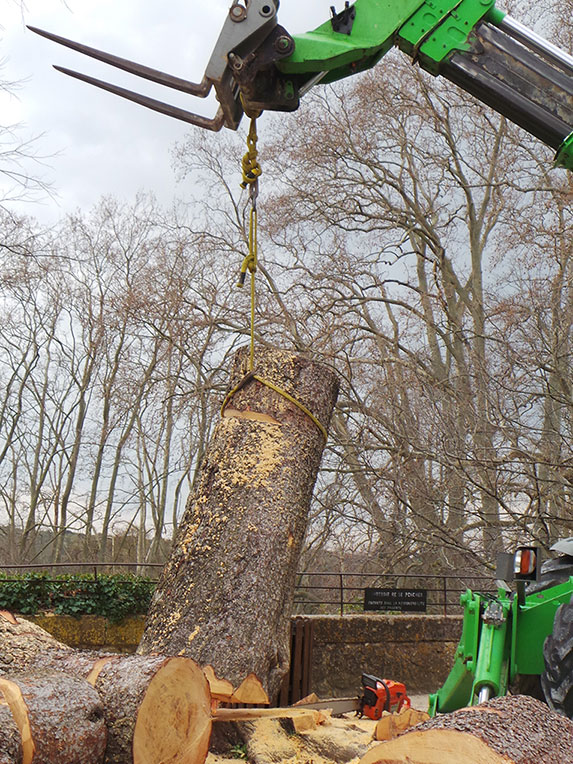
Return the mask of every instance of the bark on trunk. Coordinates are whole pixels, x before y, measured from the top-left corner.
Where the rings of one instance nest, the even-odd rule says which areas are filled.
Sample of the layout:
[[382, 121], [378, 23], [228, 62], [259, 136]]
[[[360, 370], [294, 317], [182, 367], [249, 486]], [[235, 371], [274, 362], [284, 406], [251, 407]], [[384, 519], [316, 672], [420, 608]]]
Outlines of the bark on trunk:
[[63, 674], [42, 672], [35, 674], [0, 677], [0, 695], [4, 697], [19, 731], [22, 744], [22, 764], [95, 764], [102, 764], [106, 745], [106, 729], [101, 701], [93, 688], [83, 680]]
[[159, 656], [117, 655], [75, 651], [59, 642], [41, 628], [22, 619], [0, 618], [0, 674], [36, 671], [40, 668], [79, 678], [91, 692], [92, 685], [101, 701], [108, 737], [105, 759], [106, 764], [156, 764], [163, 762], [192, 764], [204, 762], [207, 752], [211, 728], [210, 695], [206, 677], [197, 664], [188, 658]]
[[53, 660], [66, 657], [74, 652], [70, 647], [58, 641], [44, 629], [26, 620], [3, 611], [0, 614], [0, 675], [15, 673], [24, 673], [32, 670], [42, 663], [43, 658], [48, 657]]
[[[235, 392], [213, 434], [199, 474], [198, 484], [188, 503], [173, 549], [154, 596], [138, 653], [158, 652], [190, 656], [203, 666], [211, 663], [217, 675], [237, 687], [250, 672], [257, 675], [270, 699], [276, 694], [289, 663], [288, 620], [291, 612], [296, 570], [307, 524], [308, 511], [325, 440], [317, 424], [296, 405], [255, 378], [247, 378], [241, 388]], [[337, 395], [338, 381], [333, 370], [294, 353], [265, 348], [256, 354], [255, 374], [286, 391], [304, 405], [327, 428]], [[230, 390], [244, 379], [248, 369], [248, 352], [245, 347], [237, 353], [231, 377]]]
[[396, 739], [381, 744], [372, 749], [360, 760], [360, 764], [453, 764], [531, 764], [573, 764], [573, 722], [553, 712], [543, 703], [527, 696], [504, 696], [483, 704], [440, 716], [414, 728]]
[[7, 702], [2, 698], [0, 698], [0, 764], [21, 764], [22, 758], [22, 753], [21, 734], [14, 720]]

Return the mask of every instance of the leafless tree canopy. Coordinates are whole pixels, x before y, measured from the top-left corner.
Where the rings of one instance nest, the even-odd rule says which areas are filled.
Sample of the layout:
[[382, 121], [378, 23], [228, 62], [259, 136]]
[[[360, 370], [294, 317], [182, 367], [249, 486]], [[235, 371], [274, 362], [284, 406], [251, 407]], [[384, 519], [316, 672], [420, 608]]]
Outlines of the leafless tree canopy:
[[[259, 210], [261, 261], [258, 275], [257, 340], [312, 353], [341, 372], [343, 384], [316, 493], [304, 563], [317, 565], [322, 555], [375, 557], [382, 569], [446, 572], [466, 564], [488, 565], [500, 548], [531, 539], [545, 547], [570, 530], [573, 477], [573, 409], [572, 340], [573, 306], [572, 179], [564, 170], [552, 170], [550, 152], [490, 111], [390, 54], [382, 66], [343, 85], [317, 90], [294, 116], [263, 118], [259, 130], [264, 149]], [[188, 208], [165, 212], [145, 197], [126, 208], [106, 199], [92, 212], [62, 221], [55, 232], [41, 233], [33, 221], [2, 216], [0, 479], [5, 555], [22, 560], [118, 557], [122, 547], [140, 561], [162, 558], [217, 415], [228, 354], [248, 336], [248, 296], [235, 288], [239, 265], [246, 251], [246, 199], [238, 187], [239, 137], [193, 133], [174, 150], [175, 166], [185, 180]], [[569, 44], [570, 28], [560, 23], [561, 44]]]

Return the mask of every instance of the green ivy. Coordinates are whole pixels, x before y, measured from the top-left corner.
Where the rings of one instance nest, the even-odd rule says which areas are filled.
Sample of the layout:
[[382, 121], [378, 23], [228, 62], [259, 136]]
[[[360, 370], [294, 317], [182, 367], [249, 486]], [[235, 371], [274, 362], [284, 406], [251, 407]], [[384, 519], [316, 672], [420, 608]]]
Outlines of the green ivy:
[[119, 622], [127, 616], [146, 613], [155, 587], [155, 582], [148, 578], [123, 575], [99, 575], [95, 577], [89, 574], [49, 576], [45, 571], [41, 573], [28, 573], [18, 576], [0, 573], [0, 608], [25, 615], [32, 615], [42, 611], [52, 611], [58, 614], [65, 614], [79, 616], [87, 614], [100, 615], [113, 622]]

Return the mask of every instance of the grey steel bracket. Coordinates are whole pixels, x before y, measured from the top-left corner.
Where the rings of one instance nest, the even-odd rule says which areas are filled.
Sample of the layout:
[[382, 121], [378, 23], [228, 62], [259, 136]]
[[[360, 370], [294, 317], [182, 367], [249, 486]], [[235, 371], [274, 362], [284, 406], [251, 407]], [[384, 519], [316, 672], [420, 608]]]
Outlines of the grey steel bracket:
[[[278, 0], [244, 0], [244, 5], [238, 0], [234, 0], [231, 6], [201, 82], [195, 83], [76, 42], [29, 25], [31, 31], [57, 43], [134, 75], [200, 98], [206, 98], [213, 87], [220, 106], [214, 118], [209, 118], [64, 67], [54, 66], [58, 71], [166, 115], [209, 130], [218, 131], [224, 126], [231, 129], [237, 129], [244, 111], [240, 88], [229, 61], [237, 62], [263, 44], [277, 26]], [[277, 52], [276, 59], [291, 53], [294, 43], [286, 48], [283, 41], [283, 49]], [[281, 29], [281, 37], [287, 34]]]

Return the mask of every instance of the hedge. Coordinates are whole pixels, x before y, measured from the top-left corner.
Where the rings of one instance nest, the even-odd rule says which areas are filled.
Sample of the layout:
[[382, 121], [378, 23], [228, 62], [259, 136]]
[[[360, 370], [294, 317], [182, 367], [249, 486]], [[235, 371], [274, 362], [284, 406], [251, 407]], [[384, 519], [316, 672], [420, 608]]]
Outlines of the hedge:
[[53, 576], [44, 573], [28, 573], [16, 576], [0, 573], [0, 609], [27, 615], [48, 611], [60, 614], [79, 616], [88, 614], [101, 615], [113, 622], [117, 622], [130, 615], [146, 614], [156, 582], [149, 578], [126, 575], [100, 575], [82, 574]]

